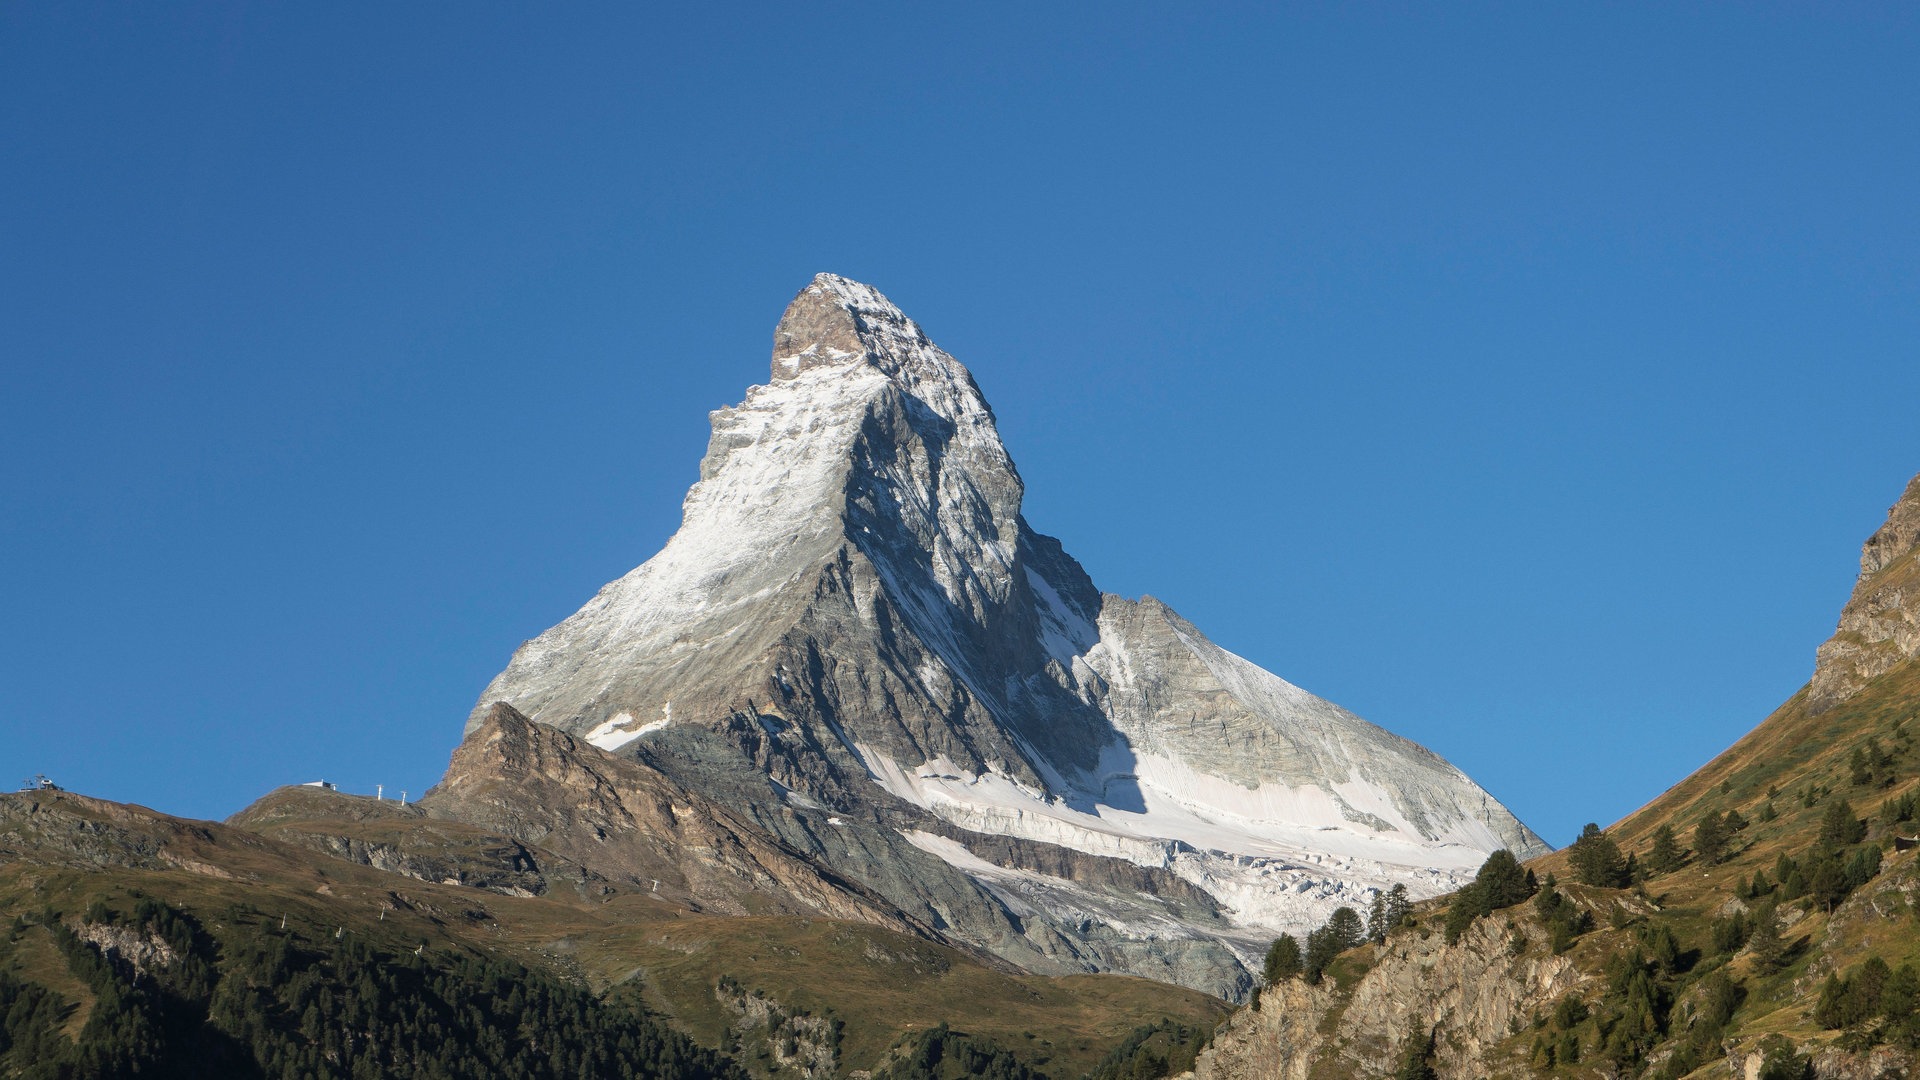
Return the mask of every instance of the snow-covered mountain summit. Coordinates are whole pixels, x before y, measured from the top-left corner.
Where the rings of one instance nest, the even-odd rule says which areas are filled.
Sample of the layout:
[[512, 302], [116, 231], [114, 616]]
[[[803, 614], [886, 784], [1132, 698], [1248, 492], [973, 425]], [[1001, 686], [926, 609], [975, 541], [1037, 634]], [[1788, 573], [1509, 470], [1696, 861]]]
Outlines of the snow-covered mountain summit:
[[1118, 969], [1230, 993], [1246, 984], [1232, 954], [1248, 957], [1278, 930], [1299, 931], [1395, 882], [1423, 896], [1453, 887], [1499, 846], [1530, 856], [1546, 846], [1476, 784], [1442, 759], [1221, 649], [1160, 602], [1103, 595], [1055, 540], [1032, 531], [1020, 515], [1023, 486], [972, 375], [874, 288], [822, 273], [789, 305], [775, 332], [770, 381], [712, 417], [713, 435], [678, 531], [659, 554], [604, 589], [576, 614], [523, 646], [480, 698], [470, 730], [497, 700], [606, 749], [637, 756], [692, 787], [728, 790], [769, 833], [953, 935], [1035, 969]]

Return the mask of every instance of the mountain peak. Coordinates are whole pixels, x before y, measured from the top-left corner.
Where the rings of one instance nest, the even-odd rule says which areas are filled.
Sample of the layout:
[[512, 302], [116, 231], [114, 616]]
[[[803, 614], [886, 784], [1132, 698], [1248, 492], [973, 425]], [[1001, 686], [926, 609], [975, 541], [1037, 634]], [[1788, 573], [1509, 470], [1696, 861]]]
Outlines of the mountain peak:
[[863, 359], [891, 375], [931, 344], [924, 331], [874, 287], [831, 273], [819, 273], [789, 304], [775, 329], [771, 377], [776, 382], [792, 379], [803, 371]]
[[[1505, 846], [1528, 856], [1545, 845], [1469, 779], [1439, 758], [1223, 650], [1157, 600], [1105, 596], [1056, 540], [1033, 532], [1020, 514], [1024, 487], [973, 376], [873, 287], [823, 273], [792, 299], [775, 330], [771, 382], [712, 415], [713, 434], [678, 530], [661, 551], [515, 653], [468, 721], [480, 729], [496, 700], [596, 748], [643, 761], [690, 789], [718, 795], [786, 844], [909, 911], [937, 912], [944, 933], [1036, 970], [1124, 969], [1233, 995], [1252, 985], [1244, 966], [1280, 928], [1298, 933], [1396, 883], [1427, 896], [1466, 881], [1488, 852]], [[1189, 907], [1165, 908], [1176, 878], [1197, 889]], [[1137, 882], [1143, 872], [1167, 878], [1144, 900]]]

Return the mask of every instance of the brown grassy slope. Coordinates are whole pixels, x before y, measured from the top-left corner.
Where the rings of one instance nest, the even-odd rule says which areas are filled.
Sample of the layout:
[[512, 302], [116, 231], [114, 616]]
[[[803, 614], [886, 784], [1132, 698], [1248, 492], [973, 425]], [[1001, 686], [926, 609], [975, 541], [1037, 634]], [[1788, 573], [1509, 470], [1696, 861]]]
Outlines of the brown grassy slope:
[[[540, 897], [516, 897], [402, 877], [217, 823], [181, 820], [143, 808], [66, 793], [0, 794], [0, 920], [43, 911], [74, 921], [96, 900], [121, 903], [135, 891], [184, 909], [214, 932], [242, 906], [274, 921], [283, 916], [309, 939], [330, 940], [337, 929], [384, 948], [496, 954], [582, 980], [596, 991], [637, 979], [650, 1002], [705, 1045], [721, 1046], [729, 1036], [717, 984], [724, 975], [783, 1004], [846, 1021], [843, 1068], [868, 1068], [894, 1041], [946, 1019], [958, 1029], [992, 1037], [1057, 1076], [1079, 1075], [1135, 1027], [1167, 1017], [1208, 1026], [1227, 1011], [1223, 1003], [1189, 990], [1121, 976], [1033, 977], [992, 969], [962, 951], [869, 925], [825, 919], [733, 917], [698, 914], [638, 892], [593, 899], [565, 889]], [[39, 927], [0, 939], [0, 968], [56, 990], [85, 1010], [87, 998]], [[423, 829], [445, 825], [376, 807], [363, 824], [385, 836], [417, 819]]]

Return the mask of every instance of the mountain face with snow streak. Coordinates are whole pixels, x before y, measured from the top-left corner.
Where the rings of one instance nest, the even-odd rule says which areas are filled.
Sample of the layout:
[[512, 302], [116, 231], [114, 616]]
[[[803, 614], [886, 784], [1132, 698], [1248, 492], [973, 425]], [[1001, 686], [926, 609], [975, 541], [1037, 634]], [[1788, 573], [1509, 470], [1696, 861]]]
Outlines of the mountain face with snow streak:
[[1499, 803], [1446, 761], [1223, 650], [1159, 601], [1103, 595], [1057, 541], [1032, 530], [1021, 515], [1023, 485], [972, 375], [872, 287], [823, 273], [794, 299], [775, 330], [771, 380], [712, 416], [713, 435], [678, 531], [655, 557], [609, 585], [574, 615], [521, 647], [481, 697], [468, 728], [479, 728], [495, 702], [722, 799], [788, 848], [877, 894], [938, 932], [1035, 971], [1120, 970], [1236, 997], [1251, 985], [1245, 968], [1277, 931], [1304, 932], [1342, 903], [1364, 909], [1374, 892], [1401, 882], [1419, 897], [1456, 888], [1498, 847], [1527, 858], [1547, 847]]

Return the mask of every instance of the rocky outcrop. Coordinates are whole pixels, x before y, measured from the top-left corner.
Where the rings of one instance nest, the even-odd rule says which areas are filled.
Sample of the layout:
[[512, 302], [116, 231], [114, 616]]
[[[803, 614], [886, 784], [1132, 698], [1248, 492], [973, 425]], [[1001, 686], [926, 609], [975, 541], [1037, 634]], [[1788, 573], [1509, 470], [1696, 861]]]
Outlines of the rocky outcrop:
[[[1253, 1076], [1307, 1080], [1308, 1076], [1382, 1077], [1394, 1075], [1411, 1034], [1433, 1030], [1440, 1076], [1529, 1076], [1525, 1064], [1503, 1059], [1498, 1048], [1536, 1014], [1582, 986], [1586, 979], [1569, 957], [1552, 955], [1544, 946], [1548, 936], [1528, 907], [1520, 907], [1480, 919], [1455, 946], [1446, 946], [1438, 933], [1402, 932], [1365, 951], [1371, 966], [1346, 994], [1337, 992], [1330, 979], [1313, 988], [1293, 979], [1264, 993], [1258, 1009], [1241, 1009], [1223, 1026], [1190, 1075], [1198, 1080], [1240, 1080]], [[1516, 950], [1516, 935], [1526, 943]]]
[[[678, 530], [660, 552], [516, 652], [468, 718], [470, 734], [485, 724], [496, 701], [715, 801], [830, 876], [860, 883], [927, 926], [1039, 971], [1119, 970], [1234, 995], [1251, 985], [1243, 965], [1278, 931], [1305, 932], [1341, 904], [1360, 906], [1396, 883], [1423, 897], [1456, 887], [1497, 847], [1535, 855], [1547, 847], [1496, 801], [1446, 761], [1223, 650], [1160, 602], [1104, 595], [1057, 541], [1033, 530], [1020, 513], [1025, 490], [974, 377], [874, 288], [821, 274], [789, 306], [775, 331], [770, 382], [711, 415], [713, 434]], [[552, 828], [605, 828], [581, 816]]]
[[182, 870], [211, 877], [232, 878], [235, 873], [211, 860], [210, 850], [268, 846], [263, 841], [216, 825], [168, 817], [139, 806], [111, 802], [70, 792], [39, 790], [0, 794], [0, 863], [17, 861], [82, 869]]
[[554, 729], [535, 724], [506, 704], [497, 704], [456, 750], [443, 781], [419, 800], [427, 814], [483, 826], [605, 876], [691, 908], [729, 914], [805, 914], [872, 923], [902, 932], [926, 935], [930, 930], [859, 884], [836, 877], [704, 795], [686, 790], [648, 765], [601, 751]]
[[1835, 635], [1819, 647], [1809, 691], [1809, 711], [1817, 715], [1852, 697], [1872, 679], [1920, 653], [1920, 476], [1916, 476], [1890, 511], [1886, 522], [1863, 544], [1860, 575], [1848, 603], [1844, 606]]

